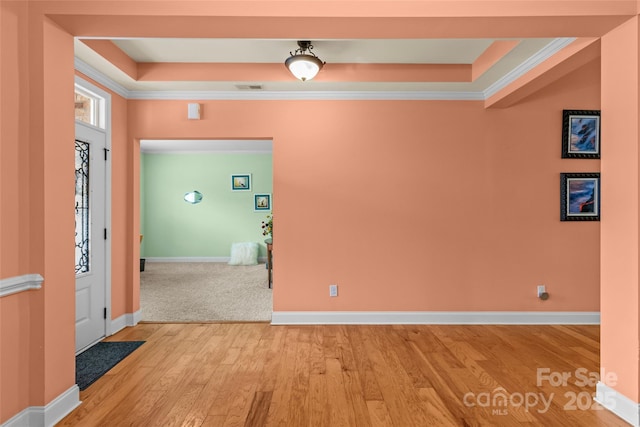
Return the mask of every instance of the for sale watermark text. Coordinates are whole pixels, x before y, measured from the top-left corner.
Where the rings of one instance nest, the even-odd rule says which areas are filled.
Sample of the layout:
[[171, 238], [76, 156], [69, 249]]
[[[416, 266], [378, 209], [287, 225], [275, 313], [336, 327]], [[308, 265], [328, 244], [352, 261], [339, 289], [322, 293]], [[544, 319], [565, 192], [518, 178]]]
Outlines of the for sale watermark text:
[[607, 372], [603, 369], [602, 379], [600, 373], [589, 371], [585, 368], [579, 368], [572, 372], [568, 371], [561, 372], [557, 371], [552, 372], [550, 368], [537, 368], [537, 380], [536, 385], [539, 387], [547, 383], [553, 387], [566, 387], [572, 379], [571, 383], [579, 387], [595, 387], [599, 381], [610, 387], [614, 387], [617, 383], [618, 378], [616, 373], [612, 372]]
[[[539, 413], [546, 413], [557, 396], [555, 392], [546, 394], [541, 391], [509, 392], [500, 386], [491, 391], [478, 393], [468, 392], [463, 397], [464, 406], [487, 408], [491, 409], [492, 415], [507, 415], [510, 409], [523, 409], [527, 412], [535, 411]], [[614, 372], [606, 372], [603, 368], [602, 375], [597, 372], [592, 372], [585, 368], [579, 368], [573, 371], [553, 371], [549, 368], [538, 368], [536, 374], [536, 387], [551, 387], [555, 388], [572, 386], [590, 388], [595, 387], [599, 381], [609, 387], [613, 387], [617, 384], [618, 378]], [[615, 401], [612, 392], [600, 392], [593, 394], [587, 391], [580, 391], [568, 390], [562, 395], [566, 401], [562, 406], [565, 411], [586, 410], [600, 410], [604, 406], [610, 408], [615, 407]]]

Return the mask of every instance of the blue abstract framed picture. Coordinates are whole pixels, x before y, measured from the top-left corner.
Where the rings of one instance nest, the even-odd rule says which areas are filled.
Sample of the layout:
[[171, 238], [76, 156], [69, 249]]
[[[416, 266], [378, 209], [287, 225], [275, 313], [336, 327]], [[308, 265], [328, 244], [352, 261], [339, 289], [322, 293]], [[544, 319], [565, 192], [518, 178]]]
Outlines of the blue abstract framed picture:
[[251, 191], [251, 174], [231, 174], [231, 189], [234, 191], [238, 190], [239, 191], [245, 190], [246, 191]]
[[254, 211], [271, 211], [272, 207], [271, 194], [254, 194]]
[[563, 110], [562, 158], [579, 158], [586, 159], [588, 158], [599, 159], [601, 151], [600, 142], [600, 111], [596, 110]]
[[561, 173], [561, 221], [599, 221], [601, 216], [600, 203], [600, 173]]

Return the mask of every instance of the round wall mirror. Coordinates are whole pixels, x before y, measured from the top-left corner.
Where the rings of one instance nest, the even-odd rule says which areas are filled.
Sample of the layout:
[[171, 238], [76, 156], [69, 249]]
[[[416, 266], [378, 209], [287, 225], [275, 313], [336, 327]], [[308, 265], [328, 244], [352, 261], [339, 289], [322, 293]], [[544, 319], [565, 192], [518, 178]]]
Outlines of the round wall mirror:
[[203, 194], [198, 191], [191, 191], [193, 192], [189, 192], [184, 195], [184, 200], [188, 203], [193, 204], [197, 204], [201, 202], [203, 198]]

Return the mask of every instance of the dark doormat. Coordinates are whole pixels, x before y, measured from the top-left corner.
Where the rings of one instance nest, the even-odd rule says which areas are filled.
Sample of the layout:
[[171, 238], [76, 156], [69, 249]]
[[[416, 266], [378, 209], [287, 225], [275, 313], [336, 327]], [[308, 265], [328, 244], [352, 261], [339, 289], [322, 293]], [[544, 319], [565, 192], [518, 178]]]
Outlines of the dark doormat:
[[76, 356], [76, 383], [81, 391], [88, 387], [127, 356], [145, 342], [143, 341], [129, 341], [125, 342], [100, 342], [82, 353]]

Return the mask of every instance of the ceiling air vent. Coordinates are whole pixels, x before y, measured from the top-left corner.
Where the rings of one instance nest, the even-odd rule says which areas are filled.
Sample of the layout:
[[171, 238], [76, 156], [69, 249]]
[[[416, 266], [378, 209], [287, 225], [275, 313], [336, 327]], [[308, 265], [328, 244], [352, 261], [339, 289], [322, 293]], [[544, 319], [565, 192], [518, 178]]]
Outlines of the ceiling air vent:
[[262, 85], [258, 84], [239, 84], [234, 86], [240, 90], [261, 90], [263, 89]]

